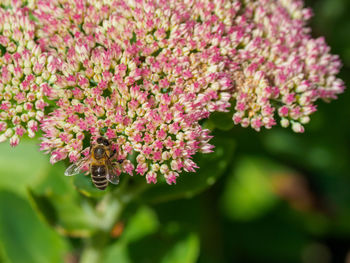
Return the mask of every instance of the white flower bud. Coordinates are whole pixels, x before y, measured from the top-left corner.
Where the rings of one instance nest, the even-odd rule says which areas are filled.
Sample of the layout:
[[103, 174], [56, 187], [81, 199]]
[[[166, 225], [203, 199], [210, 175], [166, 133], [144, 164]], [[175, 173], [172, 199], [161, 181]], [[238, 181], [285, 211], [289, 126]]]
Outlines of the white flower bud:
[[304, 127], [299, 123], [298, 122], [294, 122], [292, 125], [292, 130], [297, 133], [301, 133], [304, 132]]
[[285, 128], [289, 126], [289, 120], [285, 118], [282, 118], [280, 124], [281, 122], [281, 126]]

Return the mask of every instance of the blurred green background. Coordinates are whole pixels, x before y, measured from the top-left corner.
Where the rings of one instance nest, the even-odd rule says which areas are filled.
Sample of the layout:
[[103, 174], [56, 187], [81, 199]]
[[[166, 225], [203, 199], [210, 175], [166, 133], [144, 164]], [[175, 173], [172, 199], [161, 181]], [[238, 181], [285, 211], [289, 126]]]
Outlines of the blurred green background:
[[[199, 173], [181, 175], [176, 186], [167, 186], [161, 183], [144, 189], [143, 178], [121, 179], [126, 181], [119, 192], [107, 192], [107, 199], [91, 187], [89, 179], [82, 176], [68, 178], [63, 176], [65, 167], [63, 163], [50, 166], [48, 157], [38, 152], [37, 142], [23, 141], [17, 148], [11, 149], [6, 142], [0, 145], [0, 262], [13, 263], [81, 262], [124, 263], [193, 263], [247, 262], [292, 263], [350, 263], [350, 93], [346, 92], [330, 104], [319, 102], [318, 108], [304, 134], [295, 134], [289, 129], [276, 128], [258, 133], [250, 129], [226, 126], [232, 122], [224, 115], [216, 115], [209, 122], [217, 127], [213, 142], [216, 146], [215, 153], [198, 157], [201, 168]], [[339, 54], [344, 64], [340, 76], [350, 87], [350, 0], [307, 0], [306, 5], [313, 8], [315, 15], [311, 22], [314, 37], [325, 35], [333, 53]], [[109, 196], [117, 196], [122, 205], [110, 201]], [[99, 258], [94, 260], [96, 253]]]

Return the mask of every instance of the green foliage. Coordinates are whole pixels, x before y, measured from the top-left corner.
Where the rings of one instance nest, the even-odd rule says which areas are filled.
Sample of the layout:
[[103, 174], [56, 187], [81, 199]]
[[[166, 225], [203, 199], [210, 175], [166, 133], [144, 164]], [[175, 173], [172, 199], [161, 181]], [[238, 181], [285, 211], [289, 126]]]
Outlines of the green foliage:
[[0, 189], [8, 189], [25, 196], [27, 186], [36, 186], [41, 179], [46, 175], [50, 165], [44, 155], [38, 151], [37, 142], [24, 140], [15, 148], [10, 147], [8, 143], [0, 144], [0, 172], [1, 176], [0, 185]]
[[154, 233], [158, 230], [159, 224], [158, 220], [154, 212], [150, 209], [146, 207], [141, 207], [133, 216], [128, 222], [126, 227], [119, 241], [114, 243], [106, 250], [106, 254], [104, 263], [121, 262], [131, 262], [129, 257], [128, 250], [128, 244], [135, 242], [149, 235]]
[[197, 234], [184, 232], [178, 224], [171, 223], [161, 226], [157, 217], [152, 209], [145, 207], [141, 207], [133, 216], [127, 224], [124, 232], [118, 241], [112, 244], [106, 251], [104, 263], [121, 262], [136, 262], [145, 263], [149, 262], [174, 263], [195, 263], [199, 254], [199, 238]]
[[162, 261], [164, 263], [189, 263], [196, 262], [197, 259], [199, 254], [199, 238], [196, 234], [192, 233], [189, 233], [188, 235], [176, 243], [172, 249], [168, 251], [168, 252], [164, 257]]
[[81, 200], [81, 196], [76, 190], [69, 177], [65, 177], [64, 174], [65, 166], [61, 163], [54, 165], [49, 171], [48, 175], [37, 187], [29, 189], [29, 194], [34, 205], [39, 213], [47, 222], [61, 233], [69, 236], [80, 237], [90, 236], [94, 230], [94, 218], [88, 213], [92, 210], [90, 204]]
[[12, 192], [4, 190], [0, 190], [0, 229], [1, 243], [5, 250], [7, 255], [11, 262], [22, 263], [31, 263], [62, 262], [64, 254], [68, 250], [62, 239], [52, 230], [46, 225], [42, 223], [29, 204], [25, 199]]
[[127, 224], [127, 226], [121, 238], [122, 243], [123, 242], [133, 242], [142, 239], [142, 238], [148, 236], [146, 235], [153, 234], [159, 227], [159, 222], [156, 215], [152, 209], [145, 207], [141, 207], [132, 217]]
[[251, 220], [263, 215], [274, 205], [276, 204], [277, 198], [273, 192], [269, 177], [273, 176], [274, 173], [282, 173], [284, 169], [266, 160], [248, 157], [246, 157], [241, 159], [233, 170], [231, 175], [228, 179], [224, 189], [222, 201], [224, 210], [227, 215], [228, 216], [234, 219], [241, 220]]
[[232, 117], [233, 111], [231, 111], [227, 113], [217, 112], [212, 113], [210, 117], [204, 124], [205, 127], [211, 130], [217, 129], [227, 131], [233, 128], [234, 124], [233, 125]]

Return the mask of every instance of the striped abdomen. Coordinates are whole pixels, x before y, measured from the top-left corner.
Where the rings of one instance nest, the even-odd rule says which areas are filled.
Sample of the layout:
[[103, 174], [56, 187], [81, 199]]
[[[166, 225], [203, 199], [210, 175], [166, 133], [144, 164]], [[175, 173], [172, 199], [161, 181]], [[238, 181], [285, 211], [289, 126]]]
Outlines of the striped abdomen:
[[92, 181], [94, 184], [98, 189], [103, 190], [107, 187], [108, 183], [106, 176], [107, 173], [106, 166], [102, 165], [91, 165], [91, 177]]

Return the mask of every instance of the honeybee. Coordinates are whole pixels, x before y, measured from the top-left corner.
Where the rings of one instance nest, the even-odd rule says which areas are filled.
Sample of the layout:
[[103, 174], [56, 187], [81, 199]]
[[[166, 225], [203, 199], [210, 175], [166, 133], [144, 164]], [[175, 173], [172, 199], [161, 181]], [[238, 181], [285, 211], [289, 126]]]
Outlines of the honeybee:
[[[103, 137], [99, 137], [96, 141], [96, 144], [91, 144], [90, 149], [90, 156], [80, 159], [68, 167], [65, 172], [65, 176], [72, 176], [77, 174], [81, 171], [84, 166], [89, 165], [89, 170], [93, 184], [99, 189], [102, 190], [106, 189], [108, 182], [115, 184], [119, 184], [119, 177], [114, 166], [116, 164], [111, 162], [111, 158], [116, 154], [116, 150], [111, 151], [111, 144], [109, 140]], [[119, 164], [123, 162], [123, 160], [117, 160]]]

